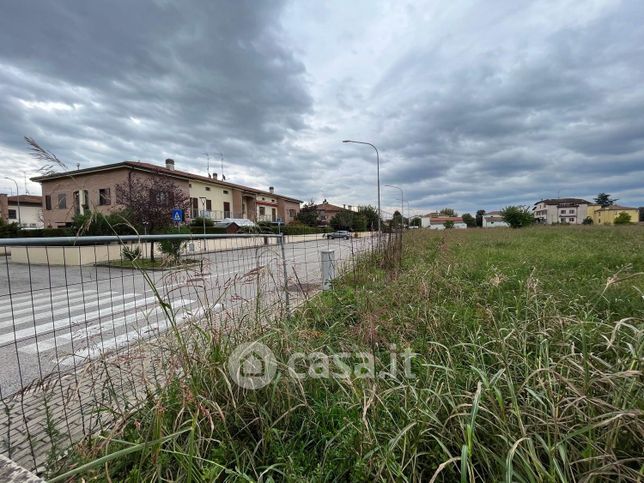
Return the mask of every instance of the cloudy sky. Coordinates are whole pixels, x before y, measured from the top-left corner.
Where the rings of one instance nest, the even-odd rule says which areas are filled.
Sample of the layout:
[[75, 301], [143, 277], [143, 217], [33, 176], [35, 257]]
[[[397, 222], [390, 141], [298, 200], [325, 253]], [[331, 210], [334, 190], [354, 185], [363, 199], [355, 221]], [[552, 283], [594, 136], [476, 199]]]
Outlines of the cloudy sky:
[[[29, 157], [23, 137], [31, 136], [74, 168], [132, 159], [158, 163], [171, 156], [179, 169], [206, 173], [206, 152], [211, 152], [213, 171], [221, 172], [217, 152], [223, 153], [227, 179], [263, 188], [273, 184], [278, 192], [308, 200], [353, 204], [376, 203], [375, 155], [370, 147], [340, 143], [347, 138], [373, 142], [381, 151], [381, 181], [403, 187], [413, 214], [447, 206], [467, 212], [532, 202], [542, 197], [569, 196], [591, 197], [601, 191], [612, 193], [623, 204], [644, 206], [644, 3], [640, 0], [583, 0], [407, 1], [396, 0], [190, 1], [170, 0], [89, 2], [78, 0], [4, 1], [0, 21], [0, 175], [19, 179], [35, 175], [39, 164]], [[399, 207], [397, 190], [382, 188], [383, 207]], [[0, 193], [15, 189], [10, 181], [0, 179]], [[30, 193], [39, 193], [39, 185], [27, 182]]]

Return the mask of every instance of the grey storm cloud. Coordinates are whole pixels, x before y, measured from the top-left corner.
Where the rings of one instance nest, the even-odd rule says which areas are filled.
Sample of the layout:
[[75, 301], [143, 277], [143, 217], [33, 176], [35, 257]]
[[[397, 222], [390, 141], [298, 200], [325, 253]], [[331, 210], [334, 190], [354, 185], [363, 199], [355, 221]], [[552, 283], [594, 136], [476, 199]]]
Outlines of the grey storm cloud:
[[[594, 0], [590, 2], [542, 0], [519, 5], [515, 1], [471, 2], [397, 2], [195, 1], [90, 2], [6, 2], [0, 21], [0, 169], [5, 175], [38, 167], [26, 157], [23, 136], [32, 136], [71, 164], [89, 165], [135, 159], [157, 162], [172, 156], [182, 168], [204, 172], [204, 152], [224, 152], [228, 179], [260, 186], [275, 185], [279, 191], [305, 200], [326, 198], [339, 204], [375, 203], [374, 151], [339, 142], [346, 137], [375, 142], [382, 152], [382, 182], [402, 186], [414, 212], [450, 206], [461, 210], [494, 209], [556, 195], [591, 197], [599, 191], [610, 191], [625, 204], [644, 205], [644, 5], [636, 0]], [[395, 190], [384, 189], [382, 205], [389, 209], [399, 207]]]

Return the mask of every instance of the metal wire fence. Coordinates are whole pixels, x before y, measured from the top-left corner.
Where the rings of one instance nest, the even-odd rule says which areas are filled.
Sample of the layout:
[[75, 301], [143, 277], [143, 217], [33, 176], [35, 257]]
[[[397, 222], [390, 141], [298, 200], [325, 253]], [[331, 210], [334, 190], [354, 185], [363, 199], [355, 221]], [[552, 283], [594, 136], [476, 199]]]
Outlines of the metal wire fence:
[[291, 312], [336, 277], [354, 270], [360, 259], [386, 249], [385, 261], [400, 255], [398, 234], [364, 233], [336, 239], [315, 235], [153, 235], [145, 236], [0, 239], [0, 401], [1, 453], [31, 470], [42, 470], [82, 438], [95, 435], [113, 423], [113, 413], [121, 414], [150, 397], [176, 369], [168, 351], [179, 350], [183, 340], [179, 334], [194, 330], [207, 337], [224, 337], [227, 332], [244, 330], [249, 325], [266, 324]]

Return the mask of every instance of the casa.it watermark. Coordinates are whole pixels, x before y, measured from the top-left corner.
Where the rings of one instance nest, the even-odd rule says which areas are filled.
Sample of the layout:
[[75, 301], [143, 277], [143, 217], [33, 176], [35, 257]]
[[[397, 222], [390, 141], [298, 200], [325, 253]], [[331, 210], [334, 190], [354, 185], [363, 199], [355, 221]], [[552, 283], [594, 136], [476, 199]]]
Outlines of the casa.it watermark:
[[412, 359], [418, 355], [407, 348], [398, 353], [395, 346], [391, 346], [385, 363], [381, 362], [382, 357], [378, 359], [370, 352], [342, 352], [329, 354], [318, 351], [308, 353], [296, 352], [290, 355], [285, 363], [278, 362], [272, 350], [264, 344], [258, 341], [241, 344], [236, 347], [228, 359], [228, 371], [231, 378], [241, 387], [247, 389], [261, 389], [270, 383], [278, 374], [278, 370], [287, 376], [298, 380], [335, 378], [340, 379], [361, 378], [365, 379], [384, 378], [396, 379], [401, 376], [408, 379], [415, 379], [412, 369]]

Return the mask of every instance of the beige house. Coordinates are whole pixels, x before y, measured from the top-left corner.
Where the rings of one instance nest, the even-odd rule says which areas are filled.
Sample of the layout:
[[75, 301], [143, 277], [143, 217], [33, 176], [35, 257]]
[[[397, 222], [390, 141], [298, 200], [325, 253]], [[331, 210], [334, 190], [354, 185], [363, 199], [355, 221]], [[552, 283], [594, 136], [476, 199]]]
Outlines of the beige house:
[[295, 220], [300, 208], [300, 200], [275, 193], [271, 186], [267, 191], [235, 184], [218, 179], [216, 174], [212, 176], [202, 176], [175, 169], [173, 160], [167, 159], [164, 167], [148, 163], [129, 161], [31, 178], [42, 185], [42, 208], [44, 225], [48, 227], [69, 226], [75, 214], [81, 214], [89, 210], [105, 213], [123, 208], [116, 196], [116, 187], [120, 184], [126, 184], [134, 177], [141, 178], [163, 176], [172, 178], [178, 188], [185, 191], [190, 196], [190, 208], [186, 216], [187, 220], [201, 216], [217, 221], [229, 218], [242, 218], [254, 221], [280, 221], [287, 223]]
[[628, 207], [617, 205], [612, 205], [604, 207], [595, 204], [588, 207], [588, 214], [592, 219], [594, 224], [613, 224], [616, 217], [621, 213], [627, 213], [630, 217], [630, 223], [639, 223], [639, 212], [638, 208]]
[[343, 211], [357, 211], [357, 207], [350, 205], [343, 205], [342, 207], [329, 203], [326, 199], [321, 203], [313, 206], [318, 214], [318, 224], [321, 226], [327, 226], [336, 214]]
[[34, 229], [43, 228], [42, 200], [41, 196], [30, 195], [8, 196], [5, 194], [0, 194], [0, 218], [7, 223], [19, 223], [21, 228], [26, 229]]

